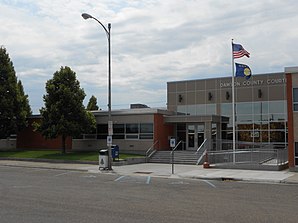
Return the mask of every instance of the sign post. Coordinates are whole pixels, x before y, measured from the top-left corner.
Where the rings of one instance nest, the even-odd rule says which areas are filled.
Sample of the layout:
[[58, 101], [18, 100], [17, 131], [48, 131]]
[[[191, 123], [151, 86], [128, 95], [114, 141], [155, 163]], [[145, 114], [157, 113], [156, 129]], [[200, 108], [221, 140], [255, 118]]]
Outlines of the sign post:
[[107, 169], [112, 170], [112, 143], [113, 127], [113, 123], [110, 119], [108, 122], [108, 134], [107, 138], [108, 154], [108, 160], [109, 166], [108, 164], [109, 168]]
[[111, 136], [113, 135], [113, 122], [112, 121], [108, 121], [108, 135]]
[[171, 138], [170, 141], [170, 146], [172, 149], [171, 155], [172, 169], [172, 174], [174, 174], [174, 149], [176, 145], [176, 139], [175, 138]]

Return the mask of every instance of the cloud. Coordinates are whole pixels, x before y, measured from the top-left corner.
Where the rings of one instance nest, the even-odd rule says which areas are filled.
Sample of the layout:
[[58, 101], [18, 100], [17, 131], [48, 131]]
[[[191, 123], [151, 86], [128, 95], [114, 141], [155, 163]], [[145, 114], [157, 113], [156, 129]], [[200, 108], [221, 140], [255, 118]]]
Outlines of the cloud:
[[292, 0], [286, 1], [276, 0], [254, 1], [234, 0], [221, 1], [209, 0], [174, 0], [104, 0], [100, 1], [78, 0], [0, 0], [0, 18], [3, 25], [0, 28], [0, 44], [4, 45], [11, 57], [19, 78], [23, 83], [25, 90], [29, 95], [30, 103], [35, 112], [43, 105], [42, 96], [44, 92], [44, 85], [61, 66], [69, 66], [77, 73], [77, 77], [85, 91], [89, 100], [92, 94], [101, 99], [105, 108], [107, 92], [107, 37], [101, 26], [93, 19], [85, 20], [81, 17], [82, 12], [86, 12], [96, 17], [105, 25], [112, 23], [111, 37], [112, 43], [112, 101], [115, 108], [127, 107], [131, 103], [142, 103], [160, 106], [162, 102], [166, 107], [166, 83], [170, 81], [225, 76], [231, 75], [231, 38], [243, 45], [251, 54], [251, 58], [243, 61], [249, 64], [254, 73], [281, 72], [285, 66], [296, 65], [297, 58], [296, 53], [298, 33], [293, 29], [298, 21], [296, 10], [298, 2]]

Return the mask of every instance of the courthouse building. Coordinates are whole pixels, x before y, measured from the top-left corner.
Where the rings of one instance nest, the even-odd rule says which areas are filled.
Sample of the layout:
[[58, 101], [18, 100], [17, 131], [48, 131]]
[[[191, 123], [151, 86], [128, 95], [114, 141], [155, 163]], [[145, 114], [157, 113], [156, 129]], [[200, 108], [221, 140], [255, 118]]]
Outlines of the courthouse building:
[[[224, 77], [193, 80], [176, 81], [167, 83], [167, 108], [163, 109], [149, 108], [145, 106], [135, 106], [128, 109], [112, 111], [113, 129], [113, 144], [119, 145], [121, 151], [140, 153], [144, 154], [150, 147], [160, 150], [170, 150], [169, 142], [170, 138], [176, 138], [176, 142], [182, 141], [179, 149], [186, 150], [197, 150], [203, 142], [207, 140], [207, 151], [216, 151], [231, 150], [233, 137], [232, 124], [232, 77]], [[254, 148], [287, 151], [290, 170], [297, 170], [298, 166], [298, 67], [290, 67], [279, 73], [253, 74], [249, 79], [241, 77], [235, 78], [235, 103], [236, 149]], [[80, 138], [70, 140], [69, 150], [96, 150], [106, 146], [106, 138], [108, 134], [108, 111], [93, 111], [97, 121], [97, 132], [90, 135], [83, 134]], [[18, 147], [28, 148], [33, 146], [23, 144], [24, 140], [21, 133], [18, 137]]]
[[[267, 149], [288, 149], [288, 154], [289, 168], [297, 170], [298, 164], [298, 67], [285, 68], [285, 72], [254, 75], [249, 79], [241, 78], [235, 78], [235, 108], [236, 142], [236, 149], [248, 147], [253, 147]], [[213, 78], [202, 80], [193, 80], [169, 82], [167, 91], [168, 97], [167, 109], [176, 113], [176, 115], [167, 117], [164, 121], [175, 124], [175, 136], [179, 139], [186, 141], [186, 149], [194, 149], [198, 148], [205, 138], [210, 139], [209, 150], [219, 150], [232, 149], [231, 141], [233, 138], [232, 123], [232, 77], [224, 78]]]

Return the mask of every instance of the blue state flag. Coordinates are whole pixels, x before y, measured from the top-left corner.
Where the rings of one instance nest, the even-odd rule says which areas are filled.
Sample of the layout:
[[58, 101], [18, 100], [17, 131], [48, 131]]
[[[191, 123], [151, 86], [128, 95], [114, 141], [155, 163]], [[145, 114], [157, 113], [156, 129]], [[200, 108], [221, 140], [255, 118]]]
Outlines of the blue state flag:
[[235, 76], [238, 77], [246, 77], [246, 79], [249, 79], [251, 77], [252, 73], [250, 68], [248, 68], [250, 67], [244, 64], [235, 63], [236, 67], [236, 72]]

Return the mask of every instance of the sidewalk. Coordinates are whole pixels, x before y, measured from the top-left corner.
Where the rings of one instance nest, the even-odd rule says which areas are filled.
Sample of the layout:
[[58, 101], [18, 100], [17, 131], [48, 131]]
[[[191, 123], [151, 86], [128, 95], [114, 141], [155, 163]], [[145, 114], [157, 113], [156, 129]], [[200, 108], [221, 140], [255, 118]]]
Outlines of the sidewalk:
[[288, 170], [282, 171], [264, 171], [250, 170], [228, 169], [218, 169], [214, 168], [204, 169], [202, 165], [198, 166], [192, 165], [182, 165], [174, 164], [174, 174], [172, 174], [172, 166], [169, 164], [164, 164], [144, 163], [146, 164], [130, 165], [129, 166], [113, 167], [115, 172], [121, 175], [144, 174], [155, 177], [178, 178], [198, 179], [211, 180], [225, 180], [248, 181], [256, 182], [277, 183], [287, 183], [298, 184], [298, 173], [290, 172]]
[[254, 182], [275, 183], [281, 183], [298, 184], [298, 173], [287, 171], [289, 170], [279, 171], [266, 171], [250, 170], [228, 169], [219, 169], [213, 168], [205, 169], [201, 166], [191, 165], [184, 165], [174, 164], [174, 174], [172, 174], [172, 164], [162, 164], [148, 163], [120, 166], [113, 166], [113, 171], [104, 171], [98, 169], [98, 165], [82, 164], [58, 163], [34, 162], [11, 160], [0, 160], [0, 166], [11, 166], [31, 168], [38, 168], [53, 169], [68, 170], [83, 171], [100, 174], [110, 173], [121, 175], [144, 175], [153, 177], [176, 178], [194, 179], [215, 180], [225, 180], [248, 181]]

